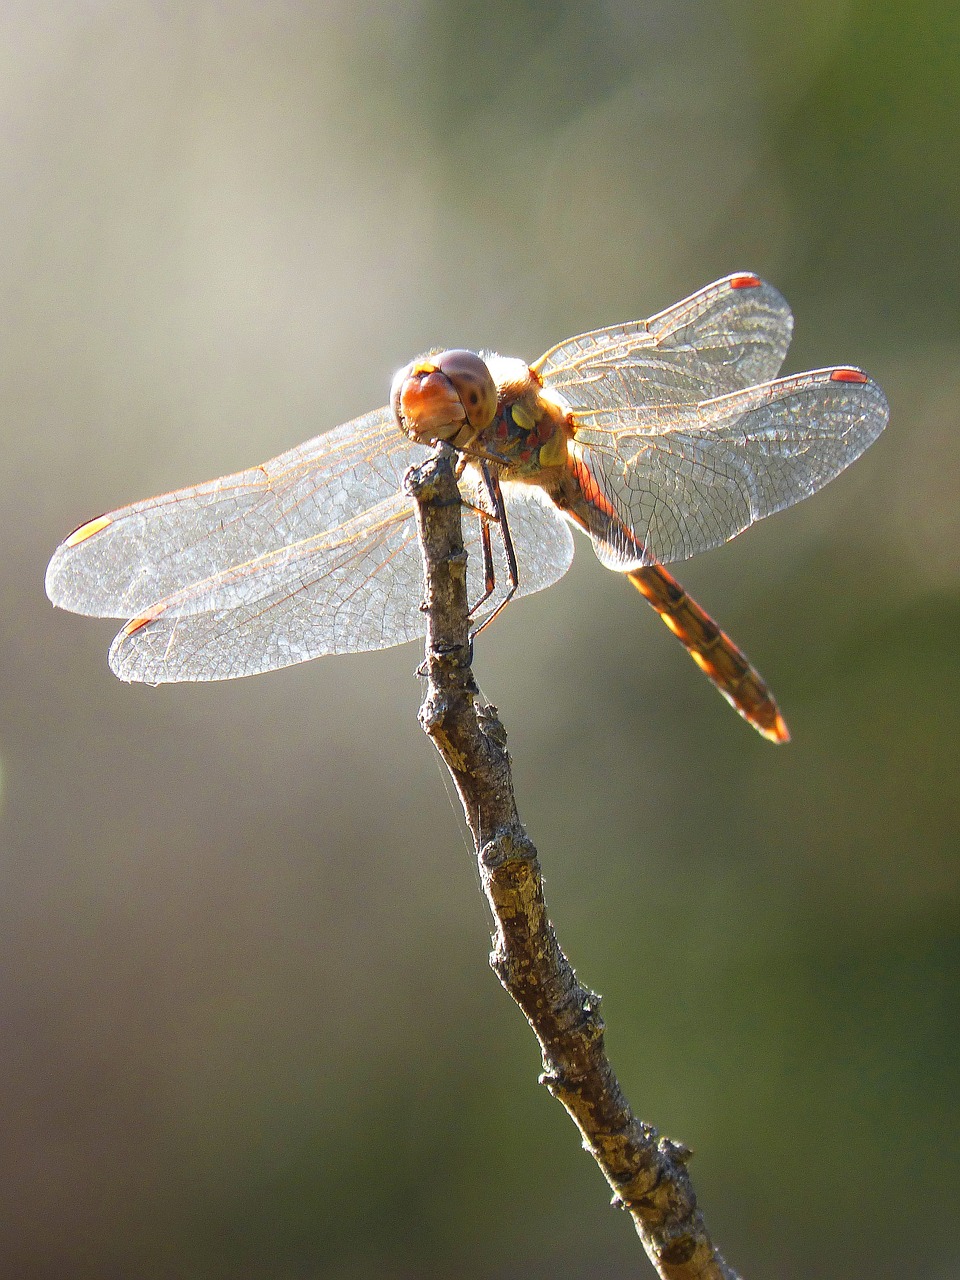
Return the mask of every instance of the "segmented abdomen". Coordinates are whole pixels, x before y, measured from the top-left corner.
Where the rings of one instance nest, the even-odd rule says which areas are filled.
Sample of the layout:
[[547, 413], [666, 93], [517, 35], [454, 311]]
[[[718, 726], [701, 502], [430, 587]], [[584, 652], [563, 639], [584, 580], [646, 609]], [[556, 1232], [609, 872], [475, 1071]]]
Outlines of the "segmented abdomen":
[[789, 742], [790, 734], [774, 699], [765, 682], [743, 653], [671, 575], [662, 566], [655, 565], [630, 571], [627, 576], [686, 648], [696, 663], [733, 707], [766, 738], [776, 742]]

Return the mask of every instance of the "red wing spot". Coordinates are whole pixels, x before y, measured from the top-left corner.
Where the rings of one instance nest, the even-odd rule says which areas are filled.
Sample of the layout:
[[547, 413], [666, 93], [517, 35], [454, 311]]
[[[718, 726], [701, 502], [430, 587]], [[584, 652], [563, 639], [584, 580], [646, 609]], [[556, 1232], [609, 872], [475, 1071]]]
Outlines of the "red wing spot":
[[756, 275], [744, 273], [731, 277], [729, 281], [730, 287], [734, 289], [748, 288], [752, 288], [761, 286], [762, 282]]
[[830, 380], [837, 382], [842, 382], [864, 384], [868, 382], [868, 377], [862, 371], [852, 368], [838, 368], [831, 371]]
[[147, 614], [139, 616], [128, 621], [121, 630], [125, 636], [131, 636], [144, 627], [156, 619], [162, 611], [161, 609], [156, 609]]

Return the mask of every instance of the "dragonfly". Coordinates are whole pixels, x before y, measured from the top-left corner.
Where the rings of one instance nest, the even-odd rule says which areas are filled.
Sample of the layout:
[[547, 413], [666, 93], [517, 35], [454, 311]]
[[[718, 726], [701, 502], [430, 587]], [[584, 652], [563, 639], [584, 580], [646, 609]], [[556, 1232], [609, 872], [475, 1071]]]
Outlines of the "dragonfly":
[[122, 680], [152, 683], [217, 680], [253, 675], [328, 654], [380, 649], [422, 637], [422, 564], [404, 474], [443, 442], [457, 450], [460, 493], [469, 513], [467, 584], [479, 630], [511, 599], [555, 584], [573, 561], [573, 528], [588, 534], [599, 560], [638, 589], [730, 704], [769, 741], [784, 742], [791, 736], [768, 686], [743, 653], [664, 567], [721, 545], [757, 521], [816, 492], [853, 462], [878, 436], [888, 421], [888, 404], [878, 384], [858, 368], [842, 365], [778, 378], [794, 323], [781, 293], [752, 273], [738, 271], [650, 318], [594, 330], [561, 342], [534, 362], [461, 350], [435, 351], [408, 364], [394, 378], [390, 402], [255, 467], [127, 506], [84, 523], [59, 545], [46, 572], [46, 592], [54, 604], [80, 614], [127, 619], [108, 651], [110, 667]]

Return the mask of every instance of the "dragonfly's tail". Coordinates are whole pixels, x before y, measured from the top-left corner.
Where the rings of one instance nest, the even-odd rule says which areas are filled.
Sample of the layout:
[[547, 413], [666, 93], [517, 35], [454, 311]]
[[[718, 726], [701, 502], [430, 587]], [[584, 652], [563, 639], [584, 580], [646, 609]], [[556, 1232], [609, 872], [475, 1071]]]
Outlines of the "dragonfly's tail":
[[742, 652], [683, 588], [662, 566], [657, 564], [629, 572], [626, 576], [657, 612], [667, 626], [686, 648], [695, 662], [736, 710], [768, 740], [779, 743], [790, 741], [789, 730], [767, 685]]

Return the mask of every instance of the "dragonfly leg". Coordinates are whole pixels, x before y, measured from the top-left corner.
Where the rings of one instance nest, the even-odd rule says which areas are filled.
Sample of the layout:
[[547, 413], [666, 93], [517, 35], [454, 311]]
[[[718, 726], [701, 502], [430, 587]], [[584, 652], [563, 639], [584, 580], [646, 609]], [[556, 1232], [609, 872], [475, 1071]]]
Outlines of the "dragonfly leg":
[[506, 515], [501, 488], [498, 476], [483, 461], [480, 468], [487, 496], [492, 508], [492, 513], [484, 513], [481, 518], [482, 530], [481, 540], [483, 549], [485, 578], [485, 593], [470, 610], [470, 617], [490, 597], [495, 584], [495, 576], [489, 528], [489, 522], [494, 519], [500, 528], [507, 568], [509, 587], [504, 597], [472, 633], [471, 642], [494, 620], [514, 596], [520, 583], [516, 554]]
[[495, 567], [493, 558], [490, 528], [491, 517], [485, 512], [478, 512], [480, 528], [484, 575], [484, 592], [474, 603], [470, 609], [468, 616], [472, 619], [480, 608], [492, 594], [495, 587]]
[[[491, 595], [495, 587], [496, 576], [492, 548], [490, 524], [499, 520], [495, 507], [495, 503], [491, 493], [491, 482], [489, 474], [483, 474], [483, 490], [487, 495], [489, 509], [478, 502], [472, 503], [460, 496], [463, 507], [479, 519], [484, 576], [484, 592], [471, 606], [468, 615], [471, 619]], [[465, 461], [461, 459], [457, 474], [461, 475]]]
[[465, 453], [461, 450], [458, 454], [457, 461], [454, 469], [455, 479], [459, 482], [462, 477], [469, 459]]

